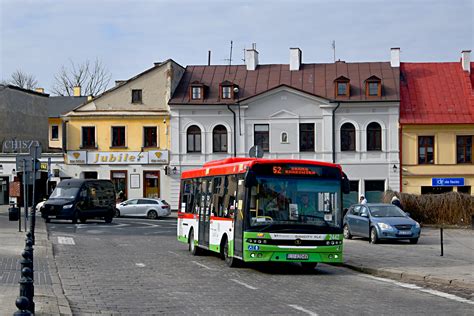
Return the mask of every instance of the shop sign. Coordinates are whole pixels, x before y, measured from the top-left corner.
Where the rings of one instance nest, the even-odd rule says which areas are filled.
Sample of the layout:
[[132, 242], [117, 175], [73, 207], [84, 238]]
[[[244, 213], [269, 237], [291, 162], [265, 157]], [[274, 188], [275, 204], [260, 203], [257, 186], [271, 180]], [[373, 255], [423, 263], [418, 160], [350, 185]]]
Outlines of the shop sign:
[[41, 147], [40, 141], [36, 140], [5, 140], [2, 145], [2, 152], [5, 153], [30, 153], [30, 148], [39, 147]]
[[87, 152], [87, 163], [90, 164], [148, 164], [148, 156], [146, 152], [133, 152]]
[[169, 155], [167, 150], [158, 150], [156, 151], [149, 151], [148, 153], [149, 157], [148, 162], [149, 160], [149, 164], [167, 164], [169, 159]]
[[464, 186], [464, 178], [432, 178], [432, 186]]
[[86, 164], [87, 162], [86, 157], [87, 159], [86, 151], [71, 151], [67, 153], [67, 162], [70, 164]]

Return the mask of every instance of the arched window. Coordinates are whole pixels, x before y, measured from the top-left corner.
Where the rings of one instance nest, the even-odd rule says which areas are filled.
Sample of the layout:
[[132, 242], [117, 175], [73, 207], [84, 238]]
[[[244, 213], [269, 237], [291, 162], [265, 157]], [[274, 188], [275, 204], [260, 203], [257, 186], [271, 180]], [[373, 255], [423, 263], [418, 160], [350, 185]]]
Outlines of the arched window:
[[367, 130], [367, 151], [380, 151], [381, 149], [381, 127], [377, 122], [373, 122], [368, 125]]
[[222, 125], [217, 125], [213, 130], [213, 152], [227, 152], [227, 129]]
[[191, 126], [187, 129], [187, 151], [188, 153], [197, 152], [201, 152], [201, 131], [199, 127], [195, 125]]
[[356, 146], [355, 133], [355, 128], [353, 124], [349, 123], [346, 123], [342, 125], [341, 130], [341, 151], [355, 151]]

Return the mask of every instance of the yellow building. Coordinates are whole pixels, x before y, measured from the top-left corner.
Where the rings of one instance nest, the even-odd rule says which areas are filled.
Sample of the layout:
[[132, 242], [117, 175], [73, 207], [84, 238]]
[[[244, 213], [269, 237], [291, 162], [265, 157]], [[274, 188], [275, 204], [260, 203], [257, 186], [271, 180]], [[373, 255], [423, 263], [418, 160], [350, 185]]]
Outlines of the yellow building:
[[167, 189], [170, 175], [168, 171], [170, 139], [168, 102], [184, 71], [183, 67], [171, 60], [156, 64], [151, 68], [126, 81], [116, 81], [116, 86], [100, 95], [96, 98], [62, 116], [65, 122], [67, 138], [65, 172], [73, 178], [88, 178], [111, 179], [114, 183], [118, 194], [121, 190], [125, 198], [150, 197], [167, 199], [170, 194]]
[[401, 93], [400, 114], [401, 181], [402, 192], [420, 194], [441, 193], [455, 191], [473, 195], [474, 177], [473, 151], [474, 125], [474, 110], [473, 75], [470, 75], [474, 65], [469, 62], [469, 52], [463, 52], [461, 63], [401, 63], [401, 82], [400, 89]]

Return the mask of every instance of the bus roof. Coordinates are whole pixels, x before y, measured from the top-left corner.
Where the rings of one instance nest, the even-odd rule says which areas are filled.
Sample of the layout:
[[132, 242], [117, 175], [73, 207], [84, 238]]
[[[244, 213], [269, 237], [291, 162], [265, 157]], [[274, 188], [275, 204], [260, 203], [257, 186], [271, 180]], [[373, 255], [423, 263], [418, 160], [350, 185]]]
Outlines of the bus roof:
[[191, 170], [183, 171], [181, 177], [182, 179], [212, 176], [218, 175], [237, 174], [245, 173], [247, 169], [257, 164], [304, 164], [338, 168], [342, 173], [342, 169], [340, 165], [331, 163], [311, 160], [285, 159], [266, 159], [258, 158], [236, 157], [219, 160], [210, 161], [204, 164], [202, 168], [195, 169]]

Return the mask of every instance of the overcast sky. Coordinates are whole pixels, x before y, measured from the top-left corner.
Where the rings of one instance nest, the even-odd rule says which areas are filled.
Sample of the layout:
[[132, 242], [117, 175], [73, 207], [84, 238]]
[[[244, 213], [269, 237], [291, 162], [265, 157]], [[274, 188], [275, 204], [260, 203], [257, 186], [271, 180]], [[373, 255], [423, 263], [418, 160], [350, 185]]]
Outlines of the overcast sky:
[[300, 0], [276, 1], [217, 1], [203, 0], [199, 1], [117, 0], [112, 1], [86, 0], [0, 0], [1, 20], [0, 58], [0, 80], [9, 78], [12, 72], [18, 69], [35, 76], [41, 86], [50, 92], [56, 72], [71, 60], [78, 62], [99, 58], [112, 74], [112, 81], [127, 79], [151, 67], [154, 62], [171, 58], [183, 66], [207, 63], [208, 50], [212, 51], [211, 64], [226, 64], [229, 57], [231, 39], [234, 44], [232, 64], [242, 64], [243, 50], [256, 42], [260, 64], [289, 63], [289, 47], [298, 47], [303, 50], [303, 63], [321, 63], [333, 61], [332, 41], [336, 40], [336, 58], [350, 62], [363, 61], [389, 61], [391, 47], [401, 47], [401, 61], [459, 61], [461, 50], [473, 48], [473, 0], [446, 0], [338, 1], [304, 1]]

